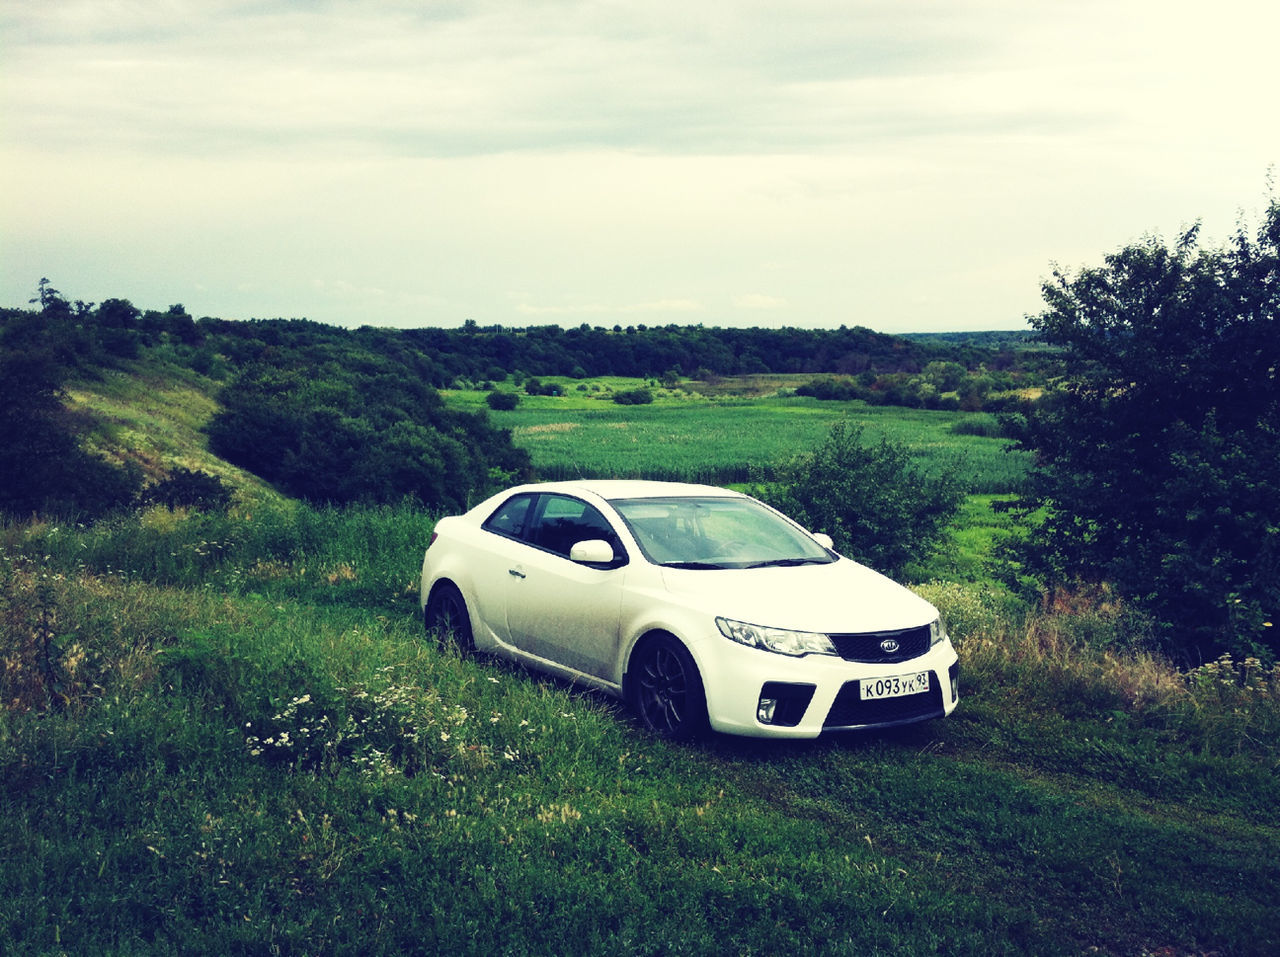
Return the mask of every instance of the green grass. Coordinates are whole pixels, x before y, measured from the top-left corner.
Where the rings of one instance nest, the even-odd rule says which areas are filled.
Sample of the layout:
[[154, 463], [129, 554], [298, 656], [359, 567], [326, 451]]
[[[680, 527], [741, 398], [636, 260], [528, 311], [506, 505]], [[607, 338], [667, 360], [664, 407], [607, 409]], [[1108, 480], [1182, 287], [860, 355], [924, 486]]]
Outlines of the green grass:
[[[410, 588], [431, 519], [407, 509], [294, 510], [216, 517], [151, 513], [142, 521], [89, 529], [7, 526], [0, 572], [5, 667], [0, 738], [0, 937], [7, 953], [249, 953], [818, 954], [1271, 954], [1280, 946], [1280, 831], [1272, 811], [1280, 802], [1280, 677], [1221, 668], [1182, 678], [1160, 661], [1100, 640], [1077, 616], [1039, 616], [981, 585], [934, 584], [921, 589], [946, 611], [964, 663], [962, 706], [950, 719], [900, 730], [785, 745], [725, 738], [680, 748], [646, 737], [612, 702], [492, 661], [462, 659], [425, 641]], [[1122, 628], [1122, 609], [1100, 609], [1094, 616]]]
[[919, 571], [918, 578], [977, 583], [997, 581], [998, 547], [1006, 541], [1023, 533], [1008, 512], [997, 511], [995, 505], [1009, 499], [1008, 495], [968, 495], [947, 533], [947, 540], [937, 554], [931, 557]]
[[[516, 410], [491, 414], [496, 424], [512, 430], [514, 443], [528, 450], [540, 476], [547, 479], [611, 477], [649, 478], [726, 484], [750, 481], [756, 470], [766, 470], [818, 446], [834, 423], [843, 419], [864, 427], [870, 441], [883, 435], [910, 448], [930, 469], [958, 468], [972, 492], [982, 494], [1007, 493], [1016, 487], [1026, 468], [1026, 456], [1006, 451], [1004, 439], [955, 433], [951, 427], [969, 417], [964, 413], [870, 406], [862, 402], [823, 402], [809, 398], [783, 397], [707, 399], [681, 392], [643, 406], [621, 406], [570, 391], [565, 397], [524, 397]], [[449, 393], [449, 401], [461, 407], [479, 407], [481, 393]]]
[[[102, 953], [815, 954], [1271, 954], [1280, 949], [1280, 775], [1280, 671], [1220, 660], [1186, 675], [1144, 651], [1139, 618], [1107, 598], [1048, 615], [991, 586], [993, 547], [1015, 528], [989, 505], [1015, 484], [1022, 465], [999, 450], [1000, 440], [951, 432], [958, 415], [775, 398], [708, 398], [669, 392], [651, 406], [623, 407], [573, 392], [563, 399], [525, 399], [515, 412], [498, 416], [543, 469], [727, 481], [811, 448], [842, 415], [898, 439], [938, 464], [962, 452], [973, 488], [946, 550], [916, 588], [943, 610], [962, 658], [962, 705], [949, 719], [904, 729], [786, 744], [722, 738], [677, 748], [643, 734], [614, 702], [488, 659], [463, 659], [425, 640], [417, 614], [416, 574], [435, 519], [410, 507], [316, 509], [285, 502], [230, 473], [241, 503], [226, 516], [151, 511], [87, 528], [42, 522], [0, 526], [0, 951], [6, 954]], [[150, 383], [122, 378], [76, 390], [77, 402], [98, 415], [101, 446], [147, 436], [137, 460], [202, 467], [207, 382]], [[449, 401], [476, 407], [481, 393], [456, 393]]]

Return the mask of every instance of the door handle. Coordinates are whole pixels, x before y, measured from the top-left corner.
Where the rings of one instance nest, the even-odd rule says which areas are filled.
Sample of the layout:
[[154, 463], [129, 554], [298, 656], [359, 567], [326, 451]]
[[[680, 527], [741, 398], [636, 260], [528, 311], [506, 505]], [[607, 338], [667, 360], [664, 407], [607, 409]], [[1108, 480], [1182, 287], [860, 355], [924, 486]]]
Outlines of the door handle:
[[527, 577], [524, 572], [516, 568], [510, 568], [508, 571], [509, 575], [522, 579], [524, 579]]

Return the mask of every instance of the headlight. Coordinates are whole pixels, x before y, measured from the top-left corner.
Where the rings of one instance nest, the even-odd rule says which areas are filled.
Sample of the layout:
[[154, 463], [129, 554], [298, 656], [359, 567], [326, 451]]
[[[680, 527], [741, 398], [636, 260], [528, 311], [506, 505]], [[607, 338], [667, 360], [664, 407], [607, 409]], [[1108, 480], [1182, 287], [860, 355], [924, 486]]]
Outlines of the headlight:
[[827, 635], [822, 633], [814, 633], [767, 627], [716, 617], [717, 628], [725, 637], [745, 645], [785, 655], [798, 656], [809, 654], [837, 655], [837, 651]]
[[934, 646], [947, 639], [948, 635], [944, 624], [941, 618], [940, 618], [931, 623], [930, 628], [931, 647]]

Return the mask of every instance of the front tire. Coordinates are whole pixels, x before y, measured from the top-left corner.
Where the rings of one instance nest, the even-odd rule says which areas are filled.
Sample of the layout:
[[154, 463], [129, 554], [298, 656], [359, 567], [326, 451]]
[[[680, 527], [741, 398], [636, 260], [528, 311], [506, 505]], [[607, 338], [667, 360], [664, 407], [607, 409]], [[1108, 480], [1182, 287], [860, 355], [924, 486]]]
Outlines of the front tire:
[[475, 650], [469, 615], [463, 596], [455, 586], [448, 582], [441, 582], [432, 591], [424, 611], [424, 623], [428, 633], [434, 634], [443, 650], [453, 649], [464, 655], [469, 655]]
[[669, 740], [686, 741], [701, 736], [709, 728], [704, 689], [696, 664], [682, 643], [670, 635], [658, 634], [643, 641], [633, 653], [628, 672], [628, 698], [632, 708], [642, 724], [650, 731]]

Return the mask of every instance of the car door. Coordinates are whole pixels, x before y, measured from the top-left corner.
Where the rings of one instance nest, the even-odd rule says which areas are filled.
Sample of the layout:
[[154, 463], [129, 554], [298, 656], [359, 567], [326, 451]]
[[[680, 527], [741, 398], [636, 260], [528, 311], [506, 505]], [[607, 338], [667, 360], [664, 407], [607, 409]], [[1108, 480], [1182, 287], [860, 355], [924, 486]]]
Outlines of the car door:
[[[627, 557], [617, 533], [597, 509], [582, 500], [559, 494], [542, 494], [522, 537], [528, 545], [523, 560], [514, 566], [507, 589], [507, 622], [513, 645], [580, 672], [612, 680], [618, 650], [619, 616]], [[615, 561], [606, 566], [589, 566], [571, 561], [568, 556], [573, 543], [600, 538], [614, 546]]]
[[475, 610], [482, 626], [500, 643], [520, 647], [510, 634], [507, 618], [510, 590], [524, 573], [522, 569], [531, 550], [523, 536], [531, 521], [538, 498], [536, 494], [515, 495], [502, 504], [483, 524], [484, 531], [491, 534], [475, 552], [471, 571], [474, 587]]

